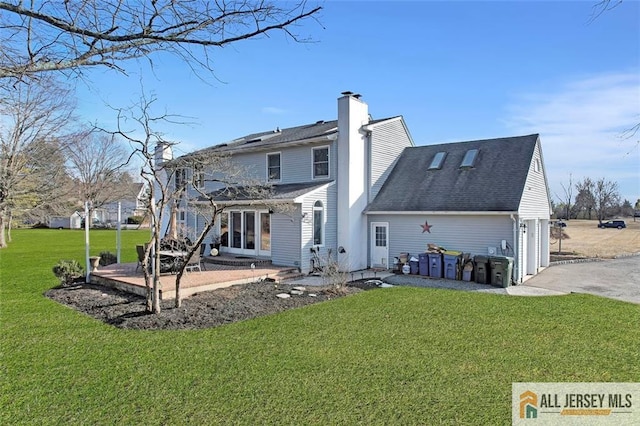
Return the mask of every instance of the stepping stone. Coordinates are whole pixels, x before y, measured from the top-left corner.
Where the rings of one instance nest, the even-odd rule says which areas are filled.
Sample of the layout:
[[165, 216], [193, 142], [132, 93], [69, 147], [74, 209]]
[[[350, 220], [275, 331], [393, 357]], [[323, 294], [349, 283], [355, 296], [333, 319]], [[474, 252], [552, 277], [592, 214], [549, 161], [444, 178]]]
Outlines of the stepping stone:
[[279, 293], [281, 294], [277, 294], [276, 297], [283, 299], [290, 298], [291, 296], [290, 294], [286, 293]]
[[296, 290], [294, 289], [290, 291], [290, 294], [293, 295], [303, 295], [304, 293], [304, 291]]
[[390, 288], [395, 286], [392, 285], [387, 283], [384, 283], [380, 284], [380, 287], [383, 288]]
[[317, 294], [313, 293], [309, 293], [308, 296], [311, 297], [317, 297]]
[[292, 290], [302, 291], [306, 291], [306, 288], [303, 286], [297, 286], [292, 288], [294, 289]]

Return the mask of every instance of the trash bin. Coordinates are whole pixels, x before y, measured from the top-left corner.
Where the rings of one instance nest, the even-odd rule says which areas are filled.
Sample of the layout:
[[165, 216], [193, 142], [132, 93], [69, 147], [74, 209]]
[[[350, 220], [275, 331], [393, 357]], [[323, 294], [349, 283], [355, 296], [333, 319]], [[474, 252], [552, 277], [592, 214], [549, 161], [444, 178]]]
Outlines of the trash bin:
[[420, 253], [418, 257], [419, 257], [419, 274], [423, 276], [428, 276], [429, 274], [429, 261], [428, 254], [426, 253]]
[[416, 275], [418, 274], [419, 270], [419, 259], [415, 257], [412, 256], [410, 259], [409, 263], [410, 267], [410, 273]]
[[487, 256], [477, 255], [474, 258], [474, 262], [475, 266], [474, 270], [475, 276], [475, 283], [487, 284], [490, 282], [489, 269], [489, 259]]
[[470, 282], [472, 279], [472, 275], [474, 268], [473, 262], [470, 260], [466, 263], [465, 263], [462, 269], [462, 280], [465, 281]]
[[513, 258], [500, 256], [490, 256], [489, 261], [491, 269], [491, 284], [495, 286], [507, 288], [511, 283], [511, 279], [513, 264]]
[[429, 277], [441, 278], [443, 277], [442, 262], [442, 255], [439, 253], [428, 253], [429, 261]]
[[460, 258], [461, 253], [456, 251], [447, 251], [443, 253], [444, 273], [444, 278], [454, 280], [459, 279], [458, 270], [458, 266]]

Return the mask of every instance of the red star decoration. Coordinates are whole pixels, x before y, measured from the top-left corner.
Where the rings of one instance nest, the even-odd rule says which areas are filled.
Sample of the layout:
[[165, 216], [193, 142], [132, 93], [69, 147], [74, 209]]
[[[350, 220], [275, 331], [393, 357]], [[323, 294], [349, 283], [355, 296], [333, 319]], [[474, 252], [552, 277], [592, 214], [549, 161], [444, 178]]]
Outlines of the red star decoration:
[[430, 233], [430, 230], [433, 225], [429, 225], [427, 221], [426, 220], [424, 225], [420, 225], [422, 228], [422, 233], [426, 232]]

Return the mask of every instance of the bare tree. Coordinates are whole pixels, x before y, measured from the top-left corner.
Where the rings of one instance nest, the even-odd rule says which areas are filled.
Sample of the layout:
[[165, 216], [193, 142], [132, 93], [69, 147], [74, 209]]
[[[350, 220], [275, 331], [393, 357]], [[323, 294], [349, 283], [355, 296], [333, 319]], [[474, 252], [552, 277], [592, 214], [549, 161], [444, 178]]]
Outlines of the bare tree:
[[591, 220], [593, 211], [595, 207], [594, 187], [594, 183], [589, 177], [585, 177], [582, 181], [576, 183], [575, 187], [578, 192], [576, 196], [575, 203], [576, 207], [581, 211], [587, 211], [588, 219]]
[[600, 0], [595, 3], [592, 7], [592, 14], [590, 19], [590, 23], [599, 17], [605, 12], [613, 9], [621, 4], [622, 4], [623, 0]]
[[[45, 78], [28, 85], [21, 84], [14, 87], [0, 84], [0, 247], [6, 247], [5, 231], [7, 218], [10, 214], [11, 206], [19, 192], [28, 187], [20, 185], [27, 179], [33, 179], [37, 173], [51, 173], [51, 167], [43, 167], [49, 159], [43, 152], [50, 146], [47, 142], [62, 139], [64, 131], [72, 119], [74, 108], [72, 92], [67, 88], [58, 84], [52, 78]], [[39, 179], [43, 182], [53, 182], [54, 180]]]
[[21, 80], [48, 71], [80, 71], [83, 67], [102, 66], [124, 73], [123, 62], [134, 58], [151, 58], [152, 54], [161, 51], [170, 53], [182, 59], [192, 67], [197, 66], [209, 71], [213, 71], [212, 48], [223, 47], [238, 41], [267, 35], [280, 29], [296, 41], [306, 41], [292, 31], [294, 26], [318, 13], [322, 7], [309, 7], [306, 0], [291, 3], [262, 0], [193, 1], [189, 0], [143, 0], [139, 1], [115, 0], [110, 1], [92, 0], [26, 2], [22, 0], [0, 1], [0, 78], [9, 77]]
[[[250, 177], [250, 171], [236, 163], [229, 154], [211, 150], [204, 150], [179, 158], [168, 165], [175, 177], [180, 170], [186, 170], [181, 181], [181, 187], [176, 187], [174, 197], [181, 204], [188, 207], [193, 213], [197, 215], [203, 226], [198, 230], [186, 231], [194, 238], [187, 238], [185, 261], [177, 264], [175, 284], [176, 288], [175, 308], [180, 307], [182, 302], [181, 289], [181, 281], [185, 272], [188, 261], [200, 247], [220, 216], [224, 212], [237, 206], [238, 201], [261, 204], [272, 198], [272, 190], [271, 186]], [[285, 211], [287, 206], [271, 200], [269, 204], [272, 210]], [[211, 192], [212, 185], [218, 189]]]
[[66, 160], [61, 149], [63, 145], [60, 140], [54, 139], [49, 141], [41, 140], [36, 142], [30, 146], [26, 155], [26, 160], [24, 178], [17, 183], [8, 216], [7, 231], [7, 241], [11, 241], [12, 220], [19, 219], [33, 223], [46, 223], [49, 216], [56, 215], [66, 215], [77, 203], [77, 195], [71, 178], [66, 171]]
[[599, 222], [601, 222], [606, 218], [609, 209], [619, 204], [620, 200], [620, 196], [618, 190], [618, 186], [616, 182], [609, 181], [604, 178], [599, 178], [594, 185], [594, 190], [595, 208]]
[[571, 219], [571, 205], [573, 197], [573, 192], [572, 175], [570, 172], [569, 176], [569, 180], [568, 185], [561, 184], [564, 194], [564, 196], [562, 197], [556, 194], [556, 195], [561, 201], [564, 205], [566, 210], [565, 218], [568, 220]]
[[[166, 162], [163, 157], [176, 143], [165, 139], [163, 135], [154, 129], [161, 123], [181, 124], [178, 117], [167, 114], [154, 114], [152, 110], [156, 98], [143, 95], [138, 105], [131, 109], [118, 111], [118, 129], [111, 133], [121, 136], [129, 142], [134, 150], [132, 156], [137, 157], [141, 164], [140, 175], [150, 188], [148, 204], [152, 233], [142, 262], [147, 290], [147, 311], [156, 313], [160, 312], [160, 286], [162, 229], [161, 225], [170, 207], [177, 203], [188, 207], [197, 214], [202, 224], [202, 229], [190, 231], [190, 238], [180, 238], [184, 243], [185, 259], [190, 259], [200, 247], [222, 213], [235, 205], [233, 200], [243, 200], [246, 206], [247, 200], [269, 200], [271, 193], [271, 187], [251, 178], [248, 170], [234, 162], [228, 154], [212, 150], [204, 150], [173, 160], [167, 155]], [[180, 283], [185, 271], [186, 262], [181, 262], [174, 268], [176, 284], [176, 308], [181, 305]], [[218, 190], [206, 190], [208, 185]], [[182, 173], [188, 168], [192, 173]], [[271, 203], [275, 209], [279, 206], [275, 203]]]
[[114, 135], [108, 135], [90, 130], [84, 130], [70, 136], [64, 150], [67, 157], [68, 169], [71, 176], [76, 180], [79, 191], [79, 198], [90, 203], [89, 219], [93, 217], [92, 212], [110, 202], [120, 199], [128, 193], [129, 187], [120, 183], [129, 155], [122, 142]]

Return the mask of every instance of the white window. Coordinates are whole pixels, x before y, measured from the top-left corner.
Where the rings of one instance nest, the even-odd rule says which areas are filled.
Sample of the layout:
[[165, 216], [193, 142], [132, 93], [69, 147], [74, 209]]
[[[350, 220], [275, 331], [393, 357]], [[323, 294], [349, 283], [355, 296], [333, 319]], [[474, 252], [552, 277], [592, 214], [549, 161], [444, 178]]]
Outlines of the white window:
[[536, 172], [540, 172], [540, 161], [537, 157], [534, 161], [534, 171]]
[[273, 153], [271, 154], [267, 154], [267, 177], [268, 181], [281, 181], [281, 157], [280, 153]]
[[318, 200], [314, 203], [313, 210], [313, 245], [324, 245], [324, 210], [322, 202]]
[[324, 178], [329, 177], [329, 147], [314, 148], [312, 151], [313, 171], [313, 179]]

